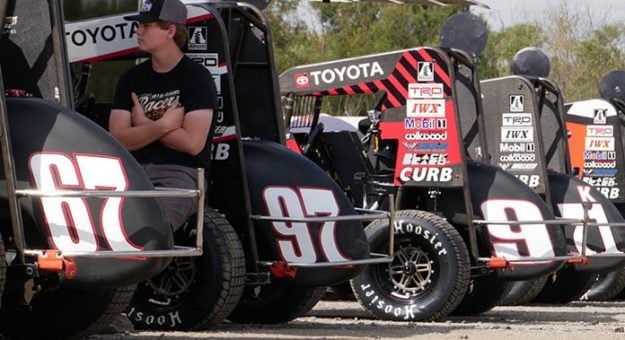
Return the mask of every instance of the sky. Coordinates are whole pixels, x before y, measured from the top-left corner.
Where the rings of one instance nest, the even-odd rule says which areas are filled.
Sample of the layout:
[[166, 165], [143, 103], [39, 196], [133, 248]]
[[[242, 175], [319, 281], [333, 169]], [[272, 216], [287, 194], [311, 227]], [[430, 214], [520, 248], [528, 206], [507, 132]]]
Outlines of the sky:
[[500, 30], [518, 23], [526, 22], [547, 20], [549, 16], [556, 12], [561, 4], [565, 2], [581, 14], [591, 19], [592, 25], [599, 27], [606, 24], [619, 22], [625, 24], [625, 0], [478, 0], [492, 8], [489, 10], [473, 6], [471, 11], [476, 14], [484, 14], [491, 28], [495, 30]]

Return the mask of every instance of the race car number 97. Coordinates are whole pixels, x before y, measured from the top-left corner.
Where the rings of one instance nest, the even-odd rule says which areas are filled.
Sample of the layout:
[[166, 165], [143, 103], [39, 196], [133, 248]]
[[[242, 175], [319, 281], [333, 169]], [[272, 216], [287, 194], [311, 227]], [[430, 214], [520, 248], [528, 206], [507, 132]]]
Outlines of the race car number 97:
[[[332, 190], [313, 188], [269, 187], [263, 191], [263, 200], [271, 217], [301, 217], [324, 216], [338, 216], [339, 209], [336, 199]], [[284, 260], [292, 262], [315, 263], [318, 258], [308, 224], [303, 222], [292, 222], [272, 221], [271, 225], [277, 235], [276, 240], [278, 248]], [[331, 262], [346, 261], [350, 260], [343, 256], [338, 248], [335, 236], [335, 221], [322, 222], [319, 232], [319, 239], [321, 248], [327, 260]]]
[[[126, 174], [120, 159], [106, 156], [76, 154], [72, 157], [62, 153], [36, 153], [30, 157], [29, 167], [37, 189], [44, 191], [65, 190], [99, 190], [122, 191], [128, 189], [128, 183]], [[60, 250], [85, 251], [98, 251], [97, 231], [92, 214], [85, 198], [75, 197], [42, 197], [41, 201], [45, 223], [48, 229], [53, 246]], [[138, 246], [133, 244], [127, 237], [121, 216], [123, 199], [118, 196], [104, 199], [98, 216], [103, 238], [113, 251], [130, 251], [143, 250]]]

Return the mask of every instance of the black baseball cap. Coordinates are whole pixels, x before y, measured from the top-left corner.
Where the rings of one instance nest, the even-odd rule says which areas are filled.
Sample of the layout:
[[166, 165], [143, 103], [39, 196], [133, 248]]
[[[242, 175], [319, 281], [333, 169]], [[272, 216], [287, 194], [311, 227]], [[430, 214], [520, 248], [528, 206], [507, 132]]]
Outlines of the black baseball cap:
[[144, 22], [166, 21], [167, 22], [179, 24], [186, 24], [187, 14], [186, 6], [178, 0], [143, 0], [143, 1], [138, 14], [124, 17], [125, 20]]

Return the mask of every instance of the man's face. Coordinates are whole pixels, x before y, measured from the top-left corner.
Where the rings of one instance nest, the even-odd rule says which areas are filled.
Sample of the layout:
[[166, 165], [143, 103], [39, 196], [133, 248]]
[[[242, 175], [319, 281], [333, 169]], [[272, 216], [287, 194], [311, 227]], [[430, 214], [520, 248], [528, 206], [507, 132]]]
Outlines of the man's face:
[[152, 53], [158, 50], [167, 44], [170, 39], [170, 29], [172, 25], [167, 25], [166, 28], [162, 28], [162, 24], [155, 22], [140, 22], [136, 31], [138, 41], [139, 49], [144, 52]]

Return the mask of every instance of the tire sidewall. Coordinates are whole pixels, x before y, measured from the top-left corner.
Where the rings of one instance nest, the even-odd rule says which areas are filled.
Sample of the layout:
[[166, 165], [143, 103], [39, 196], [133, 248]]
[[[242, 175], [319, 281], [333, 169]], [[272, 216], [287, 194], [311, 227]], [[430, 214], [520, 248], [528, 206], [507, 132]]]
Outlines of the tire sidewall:
[[[352, 280], [352, 287], [356, 296], [364, 306], [368, 306], [369, 311], [381, 318], [395, 320], [431, 320], [443, 317], [448, 313], [450, 298], [458, 288], [458, 277], [462, 276], [461, 271], [468, 270], [468, 258], [466, 269], [457, 260], [458, 256], [468, 256], [468, 252], [459, 255], [455, 243], [430, 220], [402, 214], [400, 211], [396, 216], [394, 223], [395, 227], [395, 253], [401, 250], [402, 244], [408, 240], [415, 246], [419, 246], [424, 251], [428, 253], [429, 260], [433, 262], [433, 268], [434, 272], [429, 287], [419, 296], [400, 298], [392, 293], [391, 286], [381, 284], [380, 280], [388, 264], [371, 265], [359, 275]], [[366, 229], [373, 252], [383, 253], [387, 251], [388, 237], [387, 221], [375, 221]], [[456, 305], [460, 302], [460, 297], [456, 303], [451, 303]], [[385, 280], [390, 281], [387, 273]]]
[[223, 285], [227, 284], [223, 266], [229, 262], [224, 259], [220, 249], [224, 243], [222, 234], [212, 218], [216, 217], [207, 212], [203, 233], [203, 252], [201, 256], [192, 258], [196, 271], [191, 285], [178, 300], [169, 305], [151, 302], [151, 297], [153, 290], [150, 285], [146, 282], [140, 284], [127, 311], [128, 316], [137, 329], [189, 329], [194, 327], [212, 313], [221, 296], [223, 291], [228, 288]]

